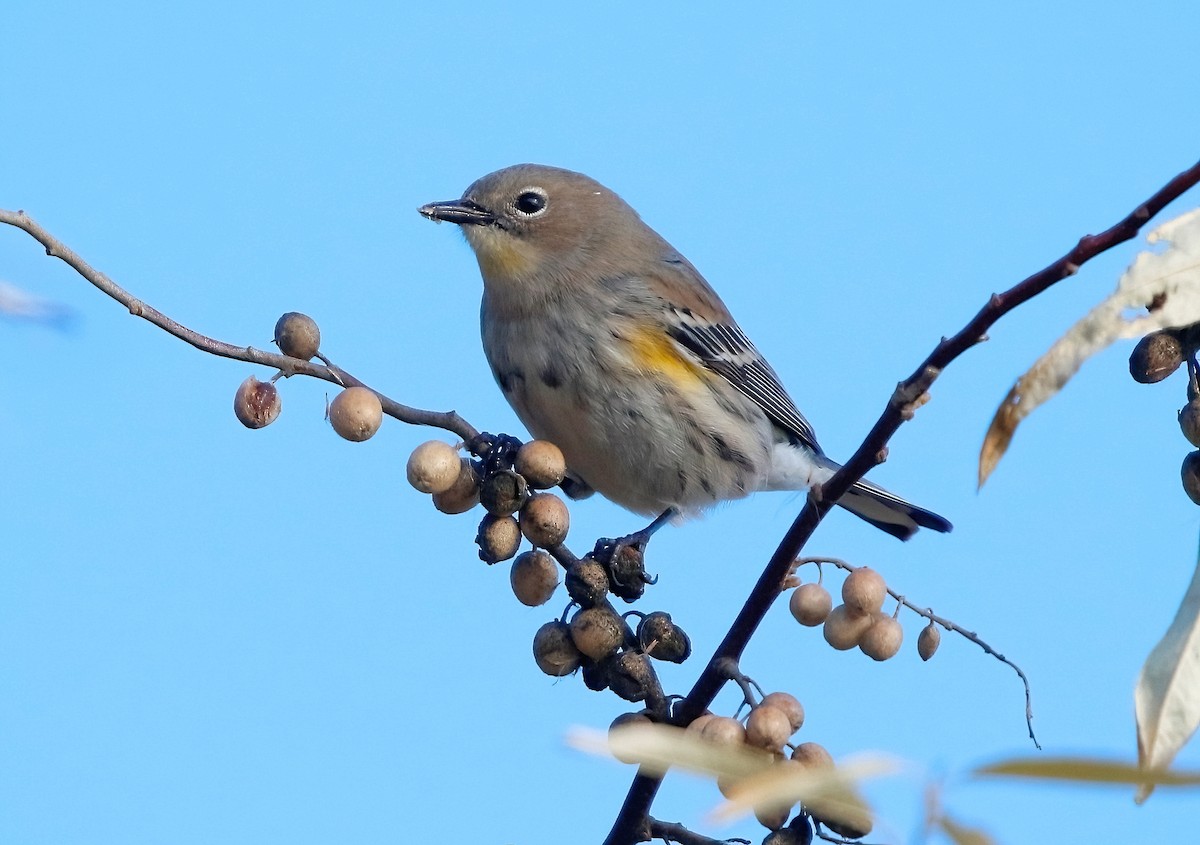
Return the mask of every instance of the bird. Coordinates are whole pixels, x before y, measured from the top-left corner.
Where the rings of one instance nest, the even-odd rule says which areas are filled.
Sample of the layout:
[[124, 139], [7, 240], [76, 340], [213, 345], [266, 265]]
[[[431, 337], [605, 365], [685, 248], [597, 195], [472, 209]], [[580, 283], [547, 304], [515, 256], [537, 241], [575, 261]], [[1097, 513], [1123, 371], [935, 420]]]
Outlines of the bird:
[[[805, 490], [828, 480], [840, 466], [821, 449], [814, 431], [768, 363], [700, 272], [613, 191], [582, 173], [546, 165], [518, 164], [487, 174], [470, 185], [459, 199], [422, 205], [417, 212], [433, 221], [457, 224], [475, 254], [483, 281], [480, 318], [483, 347], [497, 385], [531, 434], [560, 447], [569, 470], [563, 488], [574, 499], [596, 492], [635, 513], [658, 517], [654, 523], [699, 514], [717, 504], [764, 490]], [[836, 503], [886, 533], [906, 541], [921, 527], [945, 533], [952, 523], [868, 481], [859, 480]]]

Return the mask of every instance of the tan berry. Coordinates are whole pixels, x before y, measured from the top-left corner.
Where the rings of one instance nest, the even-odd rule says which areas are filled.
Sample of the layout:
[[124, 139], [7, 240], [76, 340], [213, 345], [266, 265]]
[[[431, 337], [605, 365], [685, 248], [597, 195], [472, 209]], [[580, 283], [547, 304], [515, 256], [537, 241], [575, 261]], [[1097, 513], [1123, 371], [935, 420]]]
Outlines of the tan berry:
[[750, 745], [772, 751], [780, 751], [792, 734], [791, 722], [787, 714], [780, 709], [767, 704], [761, 704], [748, 715], [745, 727], [746, 733], [746, 742]]
[[861, 636], [859, 642], [859, 647], [862, 652], [876, 661], [883, 661], [889, 659], [899, 653], [903, 640], [903, 627], [897, 619], [884, 614], [876, 615], [873, 622]]
[[[614, 719], [609, 728], [610, 739], [614, 732], [626, 727], [633, 726], [649, 725], [654, 724], [644, 710], [639, 712], [625, 713], [620, 715]], [[639, 758], [635, 755], [631, 755], [627, 753], [618, 753], [610, 744], [610, 750], [615, 758], [621, 762], [633, 764], [639, 762]]]
[[759, 823], [769, 830], [773, 831], [777, 831], [787, 823], [791, 813], [792, 805], [785, 807], [762, 807], [756, 806], [754, 809], [754, 814]]
[[810, 627], [814, 627], [823, 624], [832, 609], [832, 597], [826, 588], [816, 583], [801, 584], [793, 591], [789, 600], [789, 608], [794, 617], [800, 624]]
[[341, 391], [330, 403], [328, 411], [329, 420], [336, 433], [345, 439], [355, 442], [365, 441], [373, 436], [381, 426], [383, 417], [382, 405], [377, 395], [366, 387], [353, 386]]
[[548, 493], [540, 493], [532, 495], [521, 510], [519, 519], [522, 532], [529, 541], [536, 546], [548, 548], [560, 545], [566, 538], [569, 526], [569, 515], [566, 505], [558, 496]]
[[308, 361], [318, 353], [320, 344], [320, 331], [315, 321], [307, 315], [297, 312], [288, 312], [281, 316], [275, 325], [274, 341], [285, 355]]
[[840, 650], [847, 650], [857, 646], [862, 635], [872, 622], [871, 614], [862, 614], [853, 611], [843, 604], [833, 608], [824, 624], [823, 633], [826, 640], [833, 648]]
[[618, 650], [624, 640], [624, 633], [622, 621], [608, 607], [595, 607], [579, 610], [570, 621], [571, 636], [578, 649], [591, 660], [599, 661]]
[[814, 742], [804, 742], [796, 746], [790, 758], [808, 769], [830, 769], [834, 767], [834, 760], [828, 751], [821, 744]]
[[545, 624], [536, 632], [533, 642], [533, 653], [538, 666], [545, 674], [557, 677], [565, 676], [576, 670], [582, 662], [582, 656], [571, 640], [568, 624], [555, 620]]
[[717, 745], [726, 746], [737, 746], [744, 745], [746, 741], [746, 731], [742, 724], [734, 718], [721, 716], [715, 716], [704, 724], [700, 732], [702, 738]]
[[868, 567], [860, 567], [849, 574], [843, 583], [842, 590], [843, 603], [851, 609], [859, 613], [874, 613], [881, 610], [886, 594], [886, 584], [882, 576], [876, 571]]
[[408, 481], [418, 491], [431, 494], [444, 492], [452, 487], [460, 474], [460, 457], [457, 449], [442, 441], [433, 440], [423, 443], [414, 449], [409, 458], [406, 469]]
[[479, 556], [485, 563], [492, 564], [512, 558], [518, 550], [522, 539], [517, 521], [511, 516], [499, 517], [489, 514], [481, 521], [475, 542], [479, 547]]
[[788, 718], [792, 733], [798, 731], [803, 725], [805, 714], [803, 706], [795, 696], [785, 692], [773, 692], [766, 695], [761, 702], [761, 706], [770, 706], [783, 711]]
[[928, 661], [936, 652], [940, 644], [941, 638], [940, 631], [932, 621], [920, 632], [918, 637], [917, 646], [918, 653], [923, 661]]
[[553, 595], [558, 585], [558, 565], [550, 555], [541, 551], [530, 551], [522, 554], [514, 561], [510, 573], [510, 582], [514, 594], [523, 605], [530, 606], [539, 606], [547, 602]]
[[563, 481], [566, 471], [565, 460], [560, 449], [551, 442], [542, 440], [533, 440], [521, 446], [515, 458], [514, 468], [528, 483], [533, 489], [548, 489], [556, 486]]
[[240, 385], [235, 394], [234, 405], [235, 414], [240, 422], [248, 428], [255, 429], [267, 426], [277, 418], [281, 409], [281, 400], [277, 389], [272, 382], [259, 382], [254, 376], [250, 376]]
[[701, 733], [705, 725], [714, 718], [716, 718], [714, 714], [706, 711], [691, 722], [686, 728], [687, 731], [699, 734]]
[[452, 514], [463, 513], [473, 508], [479, 502], [479, 482], [478, 475], [469, 459], [461, 458], [459, 465], [459, 474], [453, 485], [449, 489], [442, 492], [433, 494], [432, 499], [434, 506], [443, 513]]

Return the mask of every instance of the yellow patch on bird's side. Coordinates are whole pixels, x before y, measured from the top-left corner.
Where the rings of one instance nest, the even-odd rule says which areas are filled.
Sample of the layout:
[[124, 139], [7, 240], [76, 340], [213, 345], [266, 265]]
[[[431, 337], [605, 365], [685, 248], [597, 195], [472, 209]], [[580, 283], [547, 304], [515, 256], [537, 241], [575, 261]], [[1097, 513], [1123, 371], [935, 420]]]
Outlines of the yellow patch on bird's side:
[[661, 373], [670, 376], [677, 385], [699, 385], [703, 383], [705, 369], [699, 364], [685, 356], [670, 337], [654, 329], [643, 329], [632, 334], [627, 338], [632, 348], [634, 365], [648, 372]]

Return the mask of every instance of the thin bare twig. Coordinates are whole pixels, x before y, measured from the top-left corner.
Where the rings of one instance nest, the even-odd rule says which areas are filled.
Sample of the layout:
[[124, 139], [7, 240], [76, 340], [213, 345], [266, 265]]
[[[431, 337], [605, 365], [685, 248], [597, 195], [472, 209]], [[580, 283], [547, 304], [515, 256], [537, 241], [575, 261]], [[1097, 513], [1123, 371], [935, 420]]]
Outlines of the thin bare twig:
[[[979, 646], [984, 652], [1011, 667], [1023, 683], [1025, 700], [1025, 716], [1029, 736], [1037, 749], [1041, 750], [1032, 725], [1033, 712], [1030, 684], [1026, 675], [1018, 665], [997, 651], [975, 633], [964, 628], [950, 620], [936, 614], [928, 607], [922, 608], [909, 601], [906, 597], [887, 587], [888, 594], [900, 604], [948, 630], [958, 634]], [[859, 568], [839, 558], [821, 556], [819, 557], [803, 557], [796, 560], [797, 565], [808, 563], [828, 563], [850, 573]]]
[[[276, 368], [286, 376], [301, 374], [325, 380], [343, 386], [369, 386], [334, 365], [323, 366], [289, 356], [231, 344], [217, 340], [190, 329], [136, 298], [106, 275], [93, 267], [24, 212], [0, 209], [0, 221], [25, 231], [45, 248], [47, 255], [60, 259], [101, 291], [126, 307], [132, 315], [142, 318], [200, 350], [218, 356]], [[455, 412], [435, 412], [406, 406], [374, 390], [379, 397], [385, 413], [402, 422], [446, 429], [468, 442], [478, 435], [477, 430]]]
[[[884, 410], [856, 452], [837, 473], [812, 494], [784, 536], [719, 646], [687, 696], [675, 709], [675, 723], [686, 726], [711, 704], [727, 680], [720, 668], [723, 659], [738, 660], [779, 593], [790, 566], [826, 514], [844, 493], [882, 458], [889, 440], [904, 422], [910, 418], [944, 368], [986, 337], [987, 331], [1010, 311], [1076, 272], [1087, 261], [1135, 236], [1142, 226], [1175, 199], [1200, 182], [1200, 161], [1168, 182], [1121, 220], [1100, 234], [1082, 237], [1064, 256], [1000, 294], [993, 294], [980, 311], [952, 338], [943, 338], [916, 370], [895, 389]], [[629, 845], [647, 815], [661, 783], [661, 777], [635, 776], [604, 845]]]
[[660, 839], [668, 843], [679, 843], [679, 845], [729, 845], [734, 842], [740, 845], [750, 845], [750, 841], [745, 839], [737, 838], [723, 840], [712, 838], [693, 832], [680, 823], [665, 822], [650, 818], [650, 838]]

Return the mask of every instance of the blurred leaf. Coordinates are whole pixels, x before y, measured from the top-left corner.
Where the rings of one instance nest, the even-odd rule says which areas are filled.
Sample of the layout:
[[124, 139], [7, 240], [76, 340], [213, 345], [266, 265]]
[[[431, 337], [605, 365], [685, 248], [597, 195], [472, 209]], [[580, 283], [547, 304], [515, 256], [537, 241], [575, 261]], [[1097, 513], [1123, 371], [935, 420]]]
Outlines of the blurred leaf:
[[[1200, 725], [1200, 565], [1199, 563], [1186, 594], [1167, 632], [1150, 653], [1139, 677], [1135, 690], [1135, 706], [1139, 765], [1150, 770], [1164, 770]], [[1153, 791], [1154, 783], [1147, 783], [1140, 787], [1135, 798], [1140, 804]]]
[[981, 829], [968, 827], [944, 815], [935, 820], [937, 827], [956, 845], [994, 845], [995, 841], [989, 834]]
[[1105, 783], [1109, 784], [1195, 786], [1200, 785], [1200, 772], [1172, 772], [1160, 770], [1149, 770], [1135, 764], [1092, 758], [1053, 757], [1049, 758], [1012, 758], [977, 768], [972, 773], [976, 776], [994, 776], [1063, 781], [1081, 783]]
[[672, 726], [657, 724], [632, 724], [604, 732], [576, 728], [567, 735], [568, 744], [578, 749], [598, 754], [617, 756], [621, 759], [634, 761], [651, 773], [660, 774], [673, 767], [715, 777], [743, 778], [774, 765], [773, 758], [764, 751], [746, 746], [720, 746], [701, 739], [696, 733]]
[[731, 797], [714, 811], [714, 819], [726, 821], [756, 808], [769, 809], [788, 807], [800, 802], [825, 823], [841, 824], [869, 831], [872, 821], [871, 809], [858, 794], [854, 785], [865, 779], [890, 774], [901, 769], [897, 760], [881, 755], [862, 755], [830, 769], [807, 769], [789, 760], [779, 761], [764, 751], [746, 746], [718, 746], [678, 727], [653, 724], [633, 724], [614, 729], [606, 733], [575, 728], [568, 736], [568, 745], [591, 753], [610, 754], [635, 762], [648, 772], [661, 774], [669, 768], [679, 768], [700, 774], [732, 781], [727, 791]]
[[[1148, 243], [1164, 242], [1167, 248], [1159, 252], [1140, 252], [1120, 279], [1117, 290], [1072, 327], [1015, 383], [996, 412], [984, 440], [979, 459], [978, 484], [982, 486], [1005, 453], [1020, 422], [1042, 404], [1054, 396], [1078, 370], [1085, 360], [1119, 339], [1140, 336], [1161, 328], [1185, 326], [1200, 321], [1200, 209], [1195, 209], [1161, 225], [1147, 236]], [[1131, 309], [1144, 308], [1155, 303], [1154, 311], [1133, 319], [1127, 317]]]

